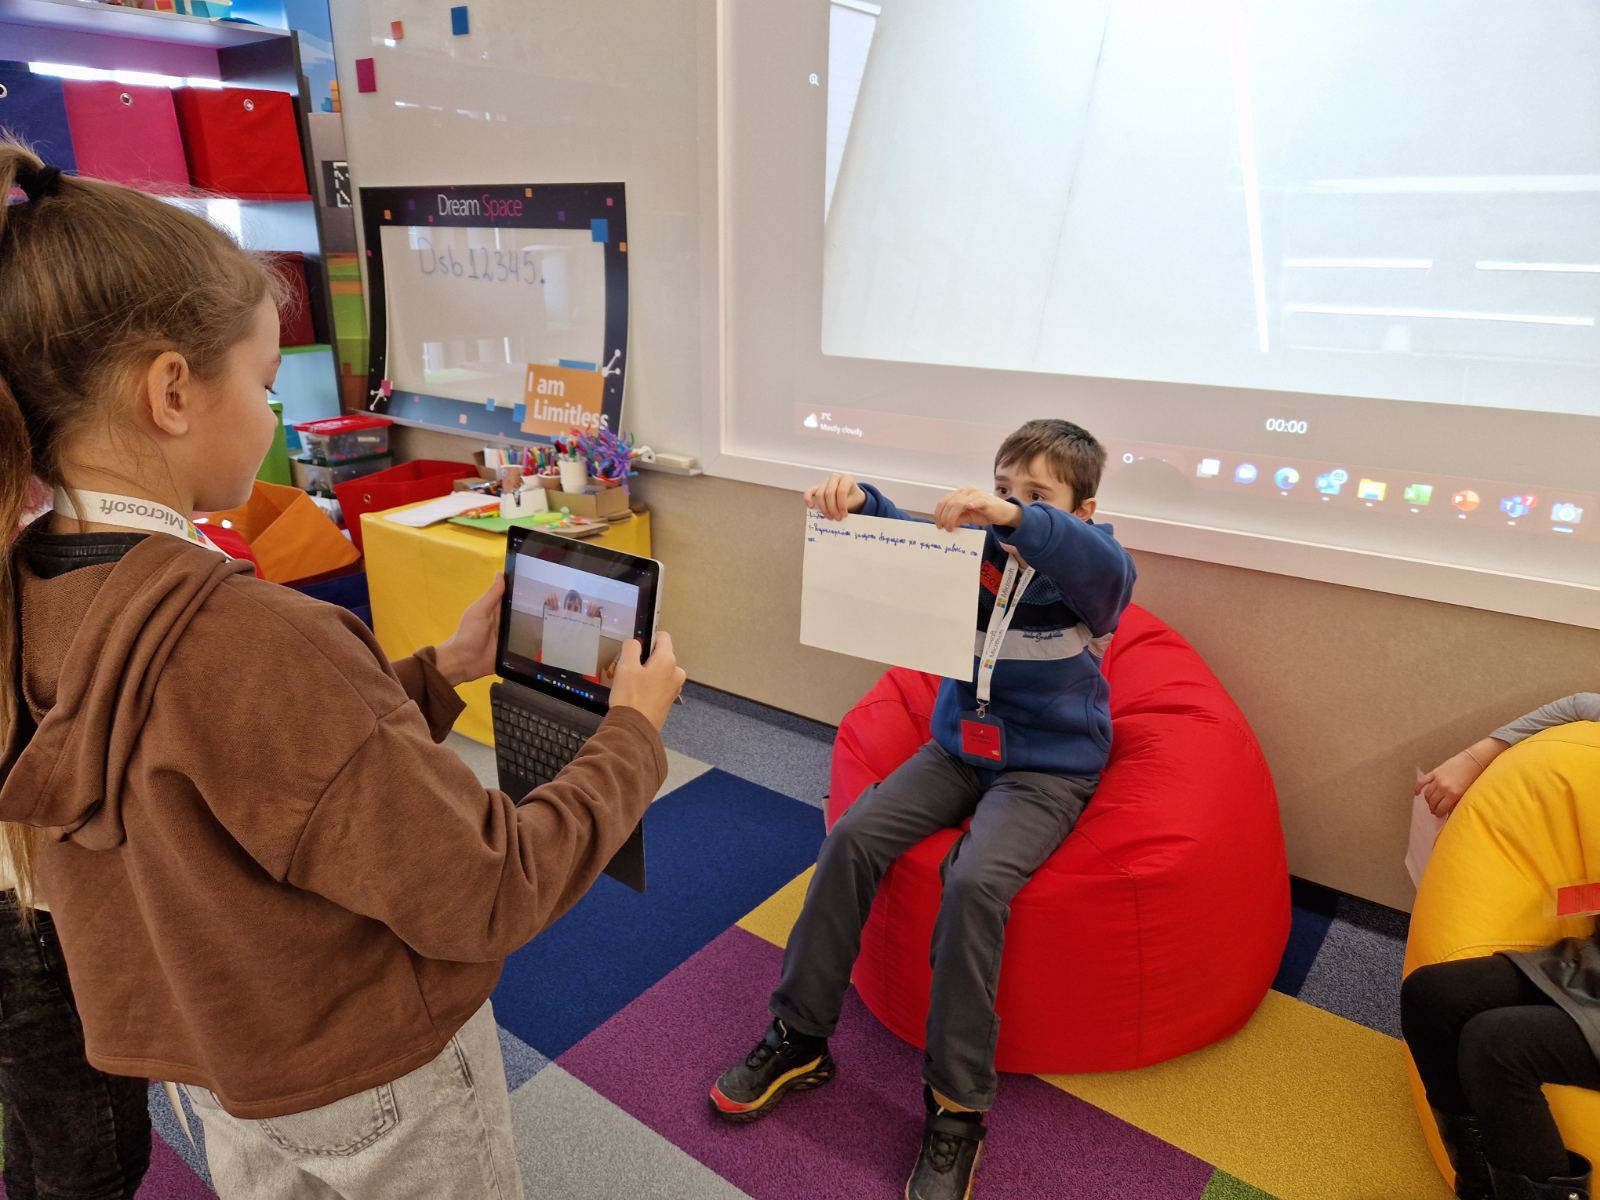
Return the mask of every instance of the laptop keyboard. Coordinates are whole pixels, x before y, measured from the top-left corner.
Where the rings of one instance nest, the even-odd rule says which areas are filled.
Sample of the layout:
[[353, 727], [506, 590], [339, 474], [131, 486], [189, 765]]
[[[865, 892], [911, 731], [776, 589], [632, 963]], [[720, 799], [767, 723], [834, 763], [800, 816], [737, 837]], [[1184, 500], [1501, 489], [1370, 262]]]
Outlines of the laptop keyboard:
[[582, 733], [527, 711], [494, 705], [494, 733], [498, 766], [503, 775], [510, 775], [534, 787], [549, 782], [574, 758], [586, 739]]

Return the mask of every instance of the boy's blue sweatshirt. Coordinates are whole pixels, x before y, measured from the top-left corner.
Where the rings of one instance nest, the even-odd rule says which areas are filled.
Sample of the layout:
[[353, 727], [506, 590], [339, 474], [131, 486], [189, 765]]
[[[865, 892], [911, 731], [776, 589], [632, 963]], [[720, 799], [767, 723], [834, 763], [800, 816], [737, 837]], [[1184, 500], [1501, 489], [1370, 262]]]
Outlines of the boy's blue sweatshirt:
[[[976, 668], [1008, 555], [1004, 545], [1011, 545], [1036, 574], [1021, 601], [1001, 647], [987, 713], [1004, 723], [1007, 755], [1003, 769], [1035, 771], [1095, 779], [1106, 765], [1111, 742], [1109, 687], [1101, 667], [1106, 645], [1131, 597], [1136, 571], [1130, 555], [1114, 538], [1110, 524], [1093, 524], [1047, 504], [1035, 503], [1024, 507], [1022, 520], [1014, 529], [988, 528], [981, 571], [972, 674], [966, 680], [945, 679], [940, 687], [932, 720], [933, 737], [950, 753], [960, 756], [959, 716], [976, 708]], [[870, 485], [862, 484], [868, 499], [860, 515], [915, 521]]]

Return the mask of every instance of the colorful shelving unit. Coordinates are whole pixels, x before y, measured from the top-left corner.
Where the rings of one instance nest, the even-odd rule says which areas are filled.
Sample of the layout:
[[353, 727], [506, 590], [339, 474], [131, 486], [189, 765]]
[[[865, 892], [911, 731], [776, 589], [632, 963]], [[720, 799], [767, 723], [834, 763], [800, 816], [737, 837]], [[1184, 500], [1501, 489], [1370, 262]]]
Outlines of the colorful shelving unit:
[[[159, 79], [178, 87], [192, 79], [220, 81], [224, 86], [282, 91], [293, 97], [296, 126], [309, 189], [319, 178], [312, 150], [311, 119], [315, 113], [302, 67], [297, 33], [256, 24], [66, 0], [0, 0], [0, 64], [41, 64], [41, 73], [87, 68], [92, 72], [116, 72], [118, 82], [148, 84]], [[340, 413], [340, 376], [323, 209], [308, 191], [291, 194], [242, 190], [230, 195], [178, 191], [166, 198], [206, 214], [232, 231], [252, 250], [299, 253], [304, 263], [311, 328], [309, 343], [284, 347], [284, 365], [277, 388], [287, 426]], [[30, 130], [8, 124], [4, 103], [0, 99], [0, 125], [27, 139]]]

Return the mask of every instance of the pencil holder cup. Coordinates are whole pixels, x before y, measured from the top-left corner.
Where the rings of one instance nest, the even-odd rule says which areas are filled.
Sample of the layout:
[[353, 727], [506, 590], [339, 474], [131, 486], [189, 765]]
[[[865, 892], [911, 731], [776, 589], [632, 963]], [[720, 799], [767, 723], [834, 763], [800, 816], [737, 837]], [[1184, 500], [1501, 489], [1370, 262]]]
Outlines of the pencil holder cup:
[[562, 460], [559, 464], [561, 491], [568, 493], [581, 493], [588, 485], [588, 464], [581, 460]]

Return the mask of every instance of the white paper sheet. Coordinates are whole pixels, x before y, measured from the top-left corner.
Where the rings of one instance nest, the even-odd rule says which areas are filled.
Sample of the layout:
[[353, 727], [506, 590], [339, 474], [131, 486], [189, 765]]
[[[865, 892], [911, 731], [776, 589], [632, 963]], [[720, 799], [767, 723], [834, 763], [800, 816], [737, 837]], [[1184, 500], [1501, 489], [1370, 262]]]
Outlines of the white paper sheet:
[[1414, 795], [1408, 849], [1405, 859], [1405, 864], [1415, 887], [1419, 886], [1425, 867], [1446, 819], [1434, 816], [1424, 798]]
[[544, 616], [541, 661], [544, 665], [561, 668], [586, 676], [596, 675], [599, 667], [599, 646], [602, 623], [600, 617], [589, 617], [580, 613], [545, 609]]
[[494, 502], [495, 497], [487, 497], [480, 493], [462, 491], [451, 494], [400, 512], [387, 514], [385, 519], [409, 527], [422, 528]]
[[979, 577], [985, 534], [979, 530], [940, 531], [932, 525], [853, 515], [838, 523], [806, 511], [800, 640], [803, 644], [945, 676], [971, 680], [974, 668]]

